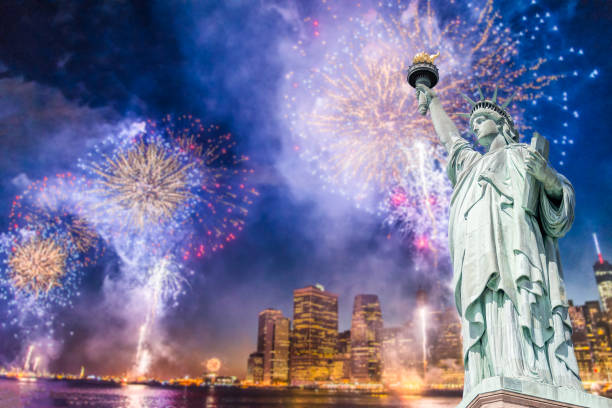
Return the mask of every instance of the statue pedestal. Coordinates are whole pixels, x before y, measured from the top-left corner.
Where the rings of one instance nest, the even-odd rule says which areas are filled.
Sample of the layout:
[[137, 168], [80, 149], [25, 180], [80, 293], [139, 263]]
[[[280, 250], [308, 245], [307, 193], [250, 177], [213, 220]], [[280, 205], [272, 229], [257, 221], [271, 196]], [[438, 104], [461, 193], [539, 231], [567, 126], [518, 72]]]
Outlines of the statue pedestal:
[[520, 408], [524, 407], [535, 408], [577, 408], [581, 407], [592, 408], [612, 408], [612, 399], [610, 399], [565, 387], [559, 387], [527, 380], [503, 377], [492, 377], [486, 379], [467, 395], [456, 408]]

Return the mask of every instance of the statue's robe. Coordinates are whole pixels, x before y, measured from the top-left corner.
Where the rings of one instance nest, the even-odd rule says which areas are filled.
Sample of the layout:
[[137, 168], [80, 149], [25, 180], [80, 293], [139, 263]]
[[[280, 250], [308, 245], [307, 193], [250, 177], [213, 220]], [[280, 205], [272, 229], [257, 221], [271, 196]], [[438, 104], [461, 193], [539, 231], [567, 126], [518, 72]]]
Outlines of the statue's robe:
[[571, 340], [571, 330], [557, 241], [570, 229], [574, 216], [575, 196], [571, 185], [562, 175], [563, 197], [558, 202], [548, 197], [538, 182], [526, 172], [525, 160], [528, 149], [526, 144], [513, 143], [495, 151], [482, 154], [474, 150], [468, 141], [457, 139], [449, 150], [448, 175], [454, 188], [451, 200], [449, 234], [451, 256], [454, 272], [453, 283], [456, 305], [462, 320], [463, 352], [465, 367], [465, 395], [486, 377], [497, 376], [524, 378], [556, 385], [582, 389], [578, 368]]

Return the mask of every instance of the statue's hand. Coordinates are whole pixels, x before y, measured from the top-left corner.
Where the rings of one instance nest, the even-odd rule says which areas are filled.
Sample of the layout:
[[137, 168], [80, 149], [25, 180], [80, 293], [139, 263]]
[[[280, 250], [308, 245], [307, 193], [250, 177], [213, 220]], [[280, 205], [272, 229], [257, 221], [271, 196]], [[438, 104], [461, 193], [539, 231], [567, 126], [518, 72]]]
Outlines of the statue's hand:
[[544, 180], [547, 167], [548, 167], [546, 159], [538, 152], [534, 150], [528, 150], [527, 156], [525, 159], [526, 171], [530, 174], [534, 176], [537, 180], [542, 181]]
[[429, 87], [419, 83], [416, 87], [416, 91], [417, 99], [419, 104], [418, 107], [419, 111], [422, 115], [426, 114], [433, 99], [438, 97]]
[[530, 174], [534, 176], [537, 180], [541, 182], [547, 194], [550, 196], [558, 199], [562, 197], [563, 191], [561, 182], [557, 176], [555, 170], [548, 166], [546, 159], [538, 152], [534, 150], [528, 150], [528, 153], [525, 159], [526, 171]]

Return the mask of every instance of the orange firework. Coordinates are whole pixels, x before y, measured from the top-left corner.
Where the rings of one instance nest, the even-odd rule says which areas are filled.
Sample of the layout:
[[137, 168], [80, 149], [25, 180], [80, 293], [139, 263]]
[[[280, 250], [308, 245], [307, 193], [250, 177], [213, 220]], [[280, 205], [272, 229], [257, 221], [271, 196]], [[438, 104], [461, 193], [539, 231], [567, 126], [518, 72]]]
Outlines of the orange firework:
[[[418, 153], [414, 147], [419, 142], [428, 149], [428, 160], [444, 161], [445, 156], [438, 142], [430, 121], [419, 114], [416, 108], [415, 91], [406, 82], [406, 70], [413, 57], [421, 52], [441, 52], [437, 61], [441, 76], [435, 91], [443, 95], [442, 102], [455, 121], [460, 117], [455, 112], [465, 111], [465, 103], [459, 92], [473, 94], [478, 83], [491, 90], [496, 86], [502, 89], [501, 96], [505, 97], [516, 91], [515, 102], [509, 108], [514, 117], [522, 114], [521, 101], [538, 99], [543, 96], [542, 90], [559, 77], [555, 75], [544, 75], [539, 71], [546, 59], [524, 60], [518, 58], [519, 38], [504, 25], [491, 0], [484, 0], [479, 7], [472, 6], [466, 18], [442, 18], [435, 13], [429, 1], [379, 3], [371, 8], [351, 8], [342, 3], [329, 3], [324, 6], [329, 12], [327, 30], [317, 21], [317, 36], [311, 42], [301, 39], [295, 46], [295, 69], [287, 72], [284, 99], [284, 116], [294, 137], [295, 150], [313, 165], [313, 171], [336, 189], [360, 202], [369, 197], [378, 197], [390, 187], [399, 183], [411, 172], [418, 171]], [[518, 125], [526, 126], [518, 119]]]
[[41, 238], [35, 237], [30, 240], [15, 247], [12, 254], [9, 259], [10, 272], [9, 273], [16, 289], [32, 293], [36, 298], [42, 293], [47, 293], [55, 287], [61, 287], [61, 280], [66, 273], [66, 266], [67, 254], [59, 243], [52, 238]]

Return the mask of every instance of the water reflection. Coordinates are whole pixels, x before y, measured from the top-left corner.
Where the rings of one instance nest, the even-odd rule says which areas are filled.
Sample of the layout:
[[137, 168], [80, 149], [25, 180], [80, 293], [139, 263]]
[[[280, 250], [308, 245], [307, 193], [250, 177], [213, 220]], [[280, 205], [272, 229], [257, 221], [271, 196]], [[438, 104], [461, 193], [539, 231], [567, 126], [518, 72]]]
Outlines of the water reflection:
[[454, 407], [460, 402], [460, 397], [429, 397], [407, 396], [387, 394], [373, 395], [295, 390], [275, 391], [222, 388], [218, 389], [153, 388], [142, 385], [129, 385], [115, 388], [84, 386], [60, 381], [39, 381], [32, 383], [22, 384], [15, 381], [0, 380], [0, 408], [20, 406], [13, 404], [7, 405], [3, 396], [19, 396], [22, 406], [36, 408], [58, 407], [117, 408], [328, 408], [363, 408], [367, 407], [402, 408], [435, 408]]

